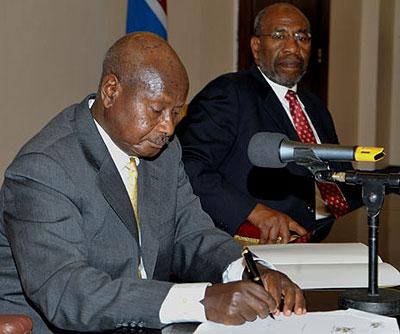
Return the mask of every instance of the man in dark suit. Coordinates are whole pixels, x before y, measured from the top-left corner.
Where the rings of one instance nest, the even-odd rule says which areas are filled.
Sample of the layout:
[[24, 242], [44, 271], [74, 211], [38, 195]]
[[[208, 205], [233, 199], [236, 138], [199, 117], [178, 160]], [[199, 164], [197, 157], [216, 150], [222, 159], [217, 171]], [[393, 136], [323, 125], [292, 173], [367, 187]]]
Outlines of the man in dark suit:
[[[0, 313], [23, 313], [33, 318], [35, 333], [58, 333], [64, 331], [98, 331], [128, 326], [160, 327], [171, 322], [212, 320], [218, 322], [237, 324], [260, 317], [265, 318], [269, 311], [275, 312], [283, 295], [285, 300], [284, 313], [289, 316], [293, 308], [296, 314], [305, 313], [305, 302], [301, 290], [284, 275], [263, 265], [259, 265], [267, 290], [247, 280], [241, 280], [243, 269], [240, 245], [227, 234], [215, 228], [209, 216], [202, 211], [198, 199], [193, 193], [181, 161], [181, 151], [179, 141], [171, 138], [188, 91], [188, 79], [184, 67], [171, 47], [162, 38], [150, 33], [137, 33], [124, 36], [109, 49], [104, 60], [102, 77], [97, 95], [89, 95], [81, 103], [70, 106], [59, 114], [23, 147], [7, 170], [0, 196]], [[175, 284], [168, 281], [171, 269], [182, 281], [207, 283]]]
[[[195, 193], [199, 196], [203, 207], [218, 226], [233, 235], [237, 234], [265, 243], [275, 243], [278, 238], [285, 242], [289, 242], [290, 230], [301, 235], [308, 230], [312, 230], [333, 216], [321, 198], [311, 174], [304, 168], [291, 163], [284, 169], [257, 168], [252, 165], [247, 156], [248, 143], [256, 132], [276, 132], [285, 134], [291, 140], [301, 141], [290, 112], [290, 104], [285, 96], [290, 88], [299, 102], [299, 108], [308, 120], [316, 142], [329, 143], [338, 143], [332, 118], [322, 101], [297, 85], [306, 70], [310, 54], [311, 38], [309, 22], [302, 12], [291, 4], [278, 3], [262, 9], [255, 20], [254, 35], [251, 40], [251, 47], [255, 62], [251, 68], [240, 72], [223, 75], [211, 82], [193, 99], [188, 108], [187, 115], [176, 130], [183, 147], [183, 161]], [[350, 164], [331, 164], [332, 168], [339, 170], [351, 168]], [[248, 230], [255, 230], [258, 235], [245, 235]], [[351, 198], [346, 198], [351, 206]]]

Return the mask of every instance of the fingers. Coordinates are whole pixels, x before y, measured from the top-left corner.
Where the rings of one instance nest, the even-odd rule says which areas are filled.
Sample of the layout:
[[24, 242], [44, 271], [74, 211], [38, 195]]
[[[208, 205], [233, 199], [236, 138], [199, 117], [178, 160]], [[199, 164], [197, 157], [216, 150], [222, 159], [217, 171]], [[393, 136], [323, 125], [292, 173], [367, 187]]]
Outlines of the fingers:
[[249, 281], [242, 281], [243, 286], [242, 289], [243, 294], [242, 296], [244, 301], [243, 306], [240, 311], [241, 316], [248, 321], [254, 321], [258, 317], [265, 319], [268, 316], [270, 312], [274, 312], [277, 308], [277, 304], [274, 298], [261, 286], [253, 282]]
[[286, 316], [290, 316], [293, 309], [295, 314], [300, 315], [306, 313], [306, 305], [303, 293], [287, 276], [277, 271], [261, 266], [261, 273], [265, 288], [257, 284], [250, 281], [238, 281], [225, 284], [214, 284], [206, 289], [205, 297], [201, 302], [204, 306], [207, 319], [216, 322], [233, 325], [238, 325], [248, 321], [254, 321], [257, 317], [266, 318], [270, 312], [279, 315], [279, 304], [283, 298], [283, 311]]
[[258, 203], [247, 218], [249, 222], [260, 230], [260, 244], [275, 244], [279, 237], [280, 243], [288, 243], [290, 240], [290, 231], [294, 231], [300, 235], [307, 233], [307, 231], [287, 215]]
[[260, 230], [260, 244], [275, 244], [279, 236], [281, 238], [281, 242], [286, 243], [290, 240], [290, 234], [289, 225], [287, 220], [288, 216], [279, 213], [273, 216], [271, 216], [266, 220], [265, 220], [257, 226]]
[[292, 311], [293, 310], [296, 315], [301, 315], [306, 313], [306, 302], [303, 293], [298, 287], [293, 284], [292, 286], [284, 291], [284, 298], [283, 311], [284, 315], [289, 316], [291, 315]]
[[280, 243], [288, 243], [290, 239], [290, 232], [289, 225], [287, 220], [288, 216], [282, 215], [274, 218], [269, 221], [267, 221], [259, 227], [260, 231], [260, 244], [273, 244], [277, 243], [278, 236], [280, 238]]
[[265, 289], [257, 284], [252, 282], [249, 282], [252, 289], [252, 293], [254, 293], [254, 304], [252, 300], [251, 302], [252, 307], [256, 312], [258, 317], [262, 318], [262, 319], [266, 318], [269, 314], [275, 312], [278, 307], [276, 301]]
[[281, 230], [277, 223], [276, 225], [275, 223], [270, 230], [270, 232], [268, 238], [266, 242], [268, 244], [272, 244], [276, 243], [276, 242], [278, 238], [280, 233], [278, 232]]
[[282, 280], [286, 278], [286, 276], [277, 271], [273, 270], [267, 270], [267, 274], [262, 276], [264, 277], [264, 280], [263, 280], [265, 288], [274, 300], [277, 305], [280, 305], [280, 303], [282, 295], [282, 288], [283, 284]]
[[244, 323], [246, 321], [254, 321], [257, 317], [266, 318], [270, 311], [276, 310], [276, 302], [263, 287], [250, 281], [238, 281], [225, 284], [216, 284], [207, 288], [205, 297], [201, 302], [204, 306], [207, 319], [217, 322], [235, 325]]
[[[269, 243], [269, 240], [271, 240], [270, 236], [271, 230], [273, 226], [272, 224], [264, 224], [258, 227], [258, 228], [260, 231], [260, 244], [265, 244]], [[275, 241], [278, 236], [278, 233], [275, 232], [276, 236]], [[272, 242], [270, 243], [274, 243], [276, 242]]]
[[[249, 299], [245, 305], [243, 307], [240, 312], [241, 316], [247, 321], [253, 321], [257, 319], [257, 317], [264, 319], [269, 315], [270, 309], [269, 307], [262, 298], [261, 299], [257, 296], [256, 295], [254, 300]], [[274, 305], [270, 307], [274, 309], [275, 311], [275, 305], [271, 299], [272, 298], [268, 297], [268, 303], [272, 304]]]
[[281, 243], [288, 243], [290, 239], [290, 233], [289, 224], [286, 220], [285, 223], [281, 224], [280, 225], [280, 230], [279, 234], [281, 238]]
[[292, 219], [289, 223], [289, 228], [290, 230], [295, 232], [301, 236], [307, 233], [307, 230], [300, 225], [296, 222], [293, 220]]
[[296, 315], [299, 315], [305, 314], [307, 313], [306, 302], [303, 292], [299, 289], [299, 293], [296, 293], [294, 311]]
[[279, 305], [283, 296], [283, 312], [285, 316], [290, 316], [293, 310], [296, 315], [306, 314], [306, 302], [303, 293], [299, 287], [294, 283], [285, 275], [280, 272], [272, 270], [262, 270], [263, 274], [262, 274], [265, 287], [275, 301]]
[[303, 293], [299, 287], [291, 281], [286, 275], [283, 276], [286, 276], [283, 280], [282, 294], [283, 296], [283, 312], [285, 316], [290, 316], [293, 310], [296, 315], [306, 314], [306, 301]]

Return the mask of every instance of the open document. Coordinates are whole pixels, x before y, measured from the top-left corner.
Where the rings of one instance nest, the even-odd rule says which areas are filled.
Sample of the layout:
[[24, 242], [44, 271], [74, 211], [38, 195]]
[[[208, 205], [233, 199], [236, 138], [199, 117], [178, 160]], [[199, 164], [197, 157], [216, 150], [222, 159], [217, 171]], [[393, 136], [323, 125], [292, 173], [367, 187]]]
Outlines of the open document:
[[231, 326], [214, 323], [209, 321], [201, 324], [194, 333], [195, 334], [272, 334], [281, 334], [285, 333], [298, 334], [314, 334], [333, 333], [338, 334], [342, 333], [363, 334], [398, 334], [399, 331], [396, 319], [352, 309], [327, 312], [311, 312], [305, 315], [287, 317], [282, 315], [278, 316], [274, 320], [269, 317], [265, 319], [258, 319], [253, 322], [248, 322], [242, 325], [236, 326]]
[[[357, 288], [368, 287], [368, 247], [361, 243], [321, 243], [317, 244], [305, 243], [303, 244], [261, 245], [251, 246], [249, 247], [252, 252], [260, 258], [272, 263], [276, 268], [286, 274], [303, 289], [336, 288]], [[384, 264], [380, 258], [378, 260], [378, 285], [381, 287], [400, 285], [400, 274], [398, 270], [386, 262]]]

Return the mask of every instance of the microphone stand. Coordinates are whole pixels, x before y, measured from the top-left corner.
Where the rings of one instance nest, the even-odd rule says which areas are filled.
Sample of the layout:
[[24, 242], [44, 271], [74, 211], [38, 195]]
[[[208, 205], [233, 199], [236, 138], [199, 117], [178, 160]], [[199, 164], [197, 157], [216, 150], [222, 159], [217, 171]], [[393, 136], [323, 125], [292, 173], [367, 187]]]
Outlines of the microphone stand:
[[384, 288], [378, 289], [378, 245], [379, 217], [384, 200], [386, 187], [400, 187], [400, 174], [382, 174], [359, 171], [349, 171], [342, 173], [337, 173], [332, 170], [329, 170], [327, 164], [316, 157], [312, 151], [308, 149], [296, 149], [294, 156], [296, 164], [306, 167], [313, 173], [315, 179], [320, 182], [343, 182], [347, 184], [358, 184], [362, 186], [362, 198], [367, 212], [369, 245], [368, 258], [368, 289], [353, 289], [342, 293], [339, 297], [339, 308], [352, 308], [383, 315], [396, 317], [400, 316], [400, 291], [394, 289]]

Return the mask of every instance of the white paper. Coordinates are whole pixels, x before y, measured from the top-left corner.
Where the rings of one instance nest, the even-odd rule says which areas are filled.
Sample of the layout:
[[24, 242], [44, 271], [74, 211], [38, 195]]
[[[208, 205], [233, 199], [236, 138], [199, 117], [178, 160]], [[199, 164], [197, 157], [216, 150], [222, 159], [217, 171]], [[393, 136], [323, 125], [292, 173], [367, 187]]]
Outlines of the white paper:
[[[276, 269], [284, 273], [303, 289], [317, 289], [340, 288], [364, 288], [368, 287], [368, 264], [362, 264], [355, 263], [351, 264], [311, 264], [289, 265], [281, 265], [275, 264]], [[386, 263], [378, 263], [378, 287], [385, 287], [400, 285], [400, 274], [394, 267]]]
[[[342, 288], [364, 288], [368, 287], [368, 247], [361, 243], [323, 243], [319, 244], [299, 244], [267, 245], [253, 246], [249, 247], [258, 257], [271, 263], [279, 270], [285, 273], [292, 280], [303, 289]], [[378, 287], [384, 287], [400, 285], [400, 274], [397, 269], [387, 263], [383, 263], [379, 258], [378, 265]]]
[[357, 310], [349, 309], [344, 311], [344, 310], [328, 312], [311, 312], [301, 316], [295, 316], [287, 317], [282, 315], [275, 317], [275, 320], [268, 317], [267, 319], [258, 319], [253, 322], [248, 322], [242, 325], [236, 326], [229, 326], [215, 323], [209, 321], [201, 324], [193, 334], [283, 334], [287, 333], [296, 334], [317, 334], [332, 333], [339, 334], [343, 333], [352, 334], [400, 334], [396, 319], [369, 313]]
[[[249, 249], [255, 254], [261, 258], [266, 259], [274, 264], [310, 264], [345, 263], [368, 263], [368, 246], [361, 243], [301, 243], [297, 244], [289, 244], [261, 245], [249, 246]], [[380, 258], [378, 262], [382, 262]]]

